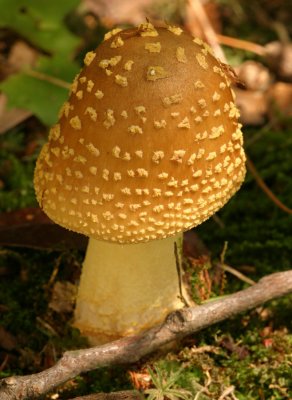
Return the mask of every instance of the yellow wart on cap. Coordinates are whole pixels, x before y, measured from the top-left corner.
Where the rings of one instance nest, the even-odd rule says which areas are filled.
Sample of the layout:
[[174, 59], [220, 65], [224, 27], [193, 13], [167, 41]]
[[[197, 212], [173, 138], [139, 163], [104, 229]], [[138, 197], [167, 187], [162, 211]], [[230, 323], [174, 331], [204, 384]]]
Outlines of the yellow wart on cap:
[[82, 129], [81, 128], [81, 121], [79, 117], [77, 116], [73, 117], [69, 120], [69, 122], [73, 129], [78, 130]]
[[96, 55], [96, 53], [92, 51], [88, 52], [87, 52], [84, 59], [84, 64], [88, 66], [89, 66], [95, 57]]
[[118, 33], [122, 31], [122, 29], [118, 28], [114, 28], [114, 29], [108, 32], [104, 35], [104, 39], [105, 41], [116, 35]]
[[161, 43], [159, 42], [149, 42], [151, 43], [146, 43], [145, 45], [145, 49], [149, 51], [151, 53], [160, 53], [161, 49]]
[[154, 37], [158, 36], [158, 32], [157, 31], [151, 23], [147, 22], [139, 25], [138, 30], [140, 36], [145, 37]]
[[164, 97], [162, 100], [164, 106], [167, 107], [172, 105], [179, 104], [183, 101], [183, 97], [182, 94], [178, 93], [170, 96]]
[[123, 87], [124, 87], [128, 86], [128, 82], [127, 77], [122, 76], [118, 74], [116, 75], [115, 76], [115, 82], [119, 85]]
[[132, 125], [128, 127], [128, 132], [132, 134], [132, 135], [141, 134], [143, 133], [143, 131], [141, 127], [137, 125]]
[[146, 79], [150, 81], [155, 81], [159, 79], [163, 79], [169, 77], [169, 73], [162, 67], [160, 66], [150, 66], [149, 68], [148, 66], [147, 72]]
[[205, 70], [207, 70], [209, 66], [208, 65], [207, 60], [206, 62], [206, 57], [202, 54], [201, 53], [197, 53], [196, 56], [196, 58], [200, 66]]
[[183, 31], [180, 27], [168, 25], [167, 28], [169, 31], [178, 36], [180, 36], [183, 32]]
[[124, 65], [124, 70], [129, 71], [133, 70], [132, 69], [132, 65], [133, 67], [134, 61], [132, 60], [128, 60]]
[[123, 46], [124, 44], [124, 43], [123, 39], [119, 36], [115, 37], [110, 46], [112, 48], [118, 48]]
[[176, 57], [179, 62], [183, 63], [187, 63], [187, 58], [185, 54], [185, 49], [182, 47], [177, 47], [176, 52]]

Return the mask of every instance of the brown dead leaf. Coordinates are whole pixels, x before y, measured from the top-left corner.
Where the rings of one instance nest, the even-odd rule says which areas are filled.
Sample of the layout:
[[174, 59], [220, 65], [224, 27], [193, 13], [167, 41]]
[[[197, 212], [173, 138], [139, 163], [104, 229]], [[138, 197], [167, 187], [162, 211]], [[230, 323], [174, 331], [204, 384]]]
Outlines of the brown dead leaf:
[[221, 346], [233, 354], [236, 354], [239, 359], [242, 360], [246, 358], [249, 354], [249, 351], [247, 347], [243, 345], [236, 344], [231, 336], [226, 336], [222, 338], [220, 342]]
[[48, 369], [49, 368], [53, 366], [57, 361], [57, 356], [56, 358], [57, 351], [52, 341], [48, 341], [42, 350], [42, 370]]
[[236, 104], [240, 111], [241, 116], [240, 119], [243, 124], [250, 125], [260, 125], [264, 123], [267, 114], [268, 108], [268, 104], [267, 97], [265, 93], [260, 91], [242, 90], [243, 89], [234, 88], [235, 93], [236, 97]]
[[151, 377], [149, 373], [146, 369], [136, 372], [137, 371], [129, 371], [130, 378], [133, 385], [135, 389], [139, 390], [144, 390], [149, 389], [149, 388], [151, 385]]
[[271, 76], [269, 70], [265, 66], [260, 63], [250, 60], [252, 61], [247, 61], [243, 63], [238, 67], [235, 70], [237, 74], [239, 79], [244, 83], [247, 90], [260, 91], [264, 91], [268, 89], [271, 83]]
[[209, 256], [210, 254], [209, 250], [207, 248], [203, 242], [195, 232], [195, 231], [191, 230], [183, 233], [183, 252], [185, 256], [190, 257], [197, 259], [203, 256]]
[[28, 208], [0, 214], [0, 245], [5, 246], [27, 247], [41, 249], [64, 249], [68, 248], [72, 249], [85, 250], [87, 245], [87, 237], [65, 229], [54, 223], [42, 212], [40, 208]]
[[6, 96], [2, 93], [0, 93], [0, 134], [2, 134], [13, 128], [31, 116], [33, 116], [31, 112], [27, 110], [15, 108], [11, 108], [7, 109], [7, 100]]
[[77, 287], [69, 281], [60, 282], [62, 281], [57, 281], [54, 285], [52, 292], [52, 296], [48, 306], [53, 310], [58, 313], [68, 313], [73, 311], [74, 305], [75, 300], [77, 292]]
[[[0, 70], [1, 80], [12, 74], [20, 71], [26, 67], [31, 67], [35, 66], [38, 56], [38, 52], [22, 40], [17, 40], [11, 47], [7, 58], [3, 56], [3, 58]], [[2, 92], [0, 95], [0, 134], [5, 132], [13, 128], [17, 125], [25, 120], [33, 114], [30, 111], [22, 109], [16, 108], [7, 108], [7, 100], [5, 95]]]
[[0, 325], [0, 348], [4, 349], [5, 350], [10, 351], [16, 348], [17, 346], [17, 341], [15, 337], [9, 332], [2, 327]]
[[11, 48], [8, 58], [8, 62], [11, 72], [17, 72], [21, 70], [25, 67], [34, 67], [38, 58], [38, 54], [36, 50], [29, 46], [26, 42], [20, 40], [15, 42]]
[[99, 17], [102, 22], [105, 26], [110, 27], [116, 24], [129, 23], [135, 25], [145, 21], [146, 15], [145, 9], [151, 5], [155, 0], [137, 0], [133, 1], [125, 0], [84, 0], [85, 3], [88, 10]]
[[268, 93], [269, 103], [269, 110], [271, 114], [275, 109], [281, 112], [283, 115], [291, 117], [292, 115], [292, 83], [278, 82], [272, 85]]
[[270, 43], [265, 46], [267, 62], [269, 63], [269, 65], [280, 78], [287, 81], [292, 82], [292, 43], [283, 43], [275, 41]]
[[[186, 2], [185, 13], [185, 26], [192, 34], [194, 36], [202, 38], [205, 38], [205, 28], [204, 24], [201, 24], [200, 17], [197, 7], [197, 3], [191, 0]], [[221, 32], [222, 28], [221, 18], [219, 6], [216, 2], [212, 1], [206, 1], [201, 3], [209, 22], [216, 33]]]

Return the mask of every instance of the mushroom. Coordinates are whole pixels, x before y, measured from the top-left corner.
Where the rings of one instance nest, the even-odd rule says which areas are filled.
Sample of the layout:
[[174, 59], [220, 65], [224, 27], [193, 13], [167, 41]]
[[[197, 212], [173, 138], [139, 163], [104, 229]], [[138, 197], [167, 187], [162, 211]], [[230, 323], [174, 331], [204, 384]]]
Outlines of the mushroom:
[[106, 34], [105, 39], [99, 47], [85, 56], [84, 67], [74, 80], [69, 98], [62, 107], [58, 123], [51, 128], [48, 142], [43, 147], [37, 162], [34, 181], [37, 199], [46, 214], [59, 225], [88, 236], [89, 242], [80, 283], [75, 313], [75, 325], [94, 343], [101, 343], [123, 336], [137, 333], [161, 321], [170, 312], [183, 306], [180, 294], [174, 243], [181, 242], [183, 232], [203, 222], [222, 207], [239, 188], [245, 176], [245, 159], [239, 114], [234, 102], [229, 69], [214, 57], [209, 47], [199, 39], [195, 39], [179, 27], [169, 26], [157, 28], [147, 21], [138, 27], [125, 30], [116, 29]]

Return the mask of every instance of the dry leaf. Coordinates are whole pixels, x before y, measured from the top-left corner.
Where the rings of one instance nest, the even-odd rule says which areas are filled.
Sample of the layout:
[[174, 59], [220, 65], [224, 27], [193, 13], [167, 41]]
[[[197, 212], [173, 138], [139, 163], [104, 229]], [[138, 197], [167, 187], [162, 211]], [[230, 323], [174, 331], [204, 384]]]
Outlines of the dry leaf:
[[243, 124], [252, 125], [260, 125], [264, 123], [267, 113], [268, 108], [268, 104], [267, 97], [265, 93], [260, 91], [247, 91], [236, 88], [234, 89], [236, 97], [236, 104], [240, 111], [241, 116], [240, 119]]
[[183, 239], [183, 252], [186, 257], [191, 257], [195, 259], [197, 259], [203, 256], [209, 256], [210, 252], [194, 230], [190, 230], [186, 232], [184, 232]]
[[292, 82], [292, 43], [284, 44], [276, 41], [270, 43], [265, 46], [266, 52], [266, 57], [268, 62], [270, 66], [280, 78]]
[[66, 313], [73, 312], [74, 305], [77, 292], [77, 287], [69, 281], [60, 282], [62, 281], [57, 281], [54, 285], [52, 292], [51, 300], [49, 303], [49, 308], [50, 308], [58, 313]]
[[11, 129], [31, 116], [32, 114], [31, 112], [23, 109], [14, 108], [8, 109], [6, 108], [7, 100], [6, 96], [2, 93], [0, 93], [0, 134], [2, 134]]
[[133, 1], [125, 0], [84, 0], [87, 7], [91, 12], [99, 17], [105, 25], [109, 27], [118, 24], [125, 23], [138, 24], [145, 21], [146, 15], [145, 9], [151, 5], [155, 0], [137, 0]]
[[290, 83], [279, 82], [272, 85], [268, 93], [269, 103], [269, 111], [271, 112], [276, 109], [286, 116], [292, 116], [292, 84]]
[[[205, 30], [199, 22], [201, 22], [197, 11], [196, 2], [188, 1], [185, 7], [185, 26], [192, 34], [194, 36], [202, 38], [205, 38]], [[219, 5], [213, 1], [206, 1], [202, 2], [203, 8], [214, 31], [218, 33], [222, 31], [222, 25]]]
[[[33, 67], [36, 63], [38, 55], [37, 51], [23, 41], [19, 40], [12, 45], [8, 56], [8, 60], [4, 59], [1, 66], [1, 70], [2, 74], [5, 78], [11, 74], [21, 71], [24, 67]], [[32, 115], [32, 112], [24, 109], [14, 108], [7, 108], [7, 98], [2, 92], [0, 95], [0, 134], [5, 132], [13, 128], [25, 120]]]
[[14, 43], [10, 51], [8, 58], [8, 62], [9, 66], [13, 72], [17, 72], [21, 70], [25, 67], [33, 67], [37, 64], [36, 63], [38, 56], [38, 54], [36, 50], [31, 47], [26, 43], [23, 41], [16, 41], [18, 42]]
[[87, 238], [83, 235], [67, 230], [58, 225], [53, 223], [39, 208], [28, 208], [0, 214], [0, 245], [8, 246], [27, 247], [42, 249], [50, 249], [54, 248], [59, 249], [72, 248], [80, 250], [85, 250], [87, 245]]
[[4, 349], [5, 350], [10, 351], [16, 348], [17, 344], [17, 341], [15, 337], [9, 332], [2, 327], [0, 325], [0, 348]]
[[129, 371], [130, 378], [135, 389], [140, 390], [144, 390], [148, 389], [151, 385], [151, 378], [147, 370], [137, 372], [133, 371]]
[[235, 70], [237, 74], [239, 79], [245, 84], [246, 89], [251, 90], [255, 90], [264, 91], [268, 89], [271, 83], [271, 78], [269, 70], [259, 62], [251, 61], [246, 61], [238, 67]]

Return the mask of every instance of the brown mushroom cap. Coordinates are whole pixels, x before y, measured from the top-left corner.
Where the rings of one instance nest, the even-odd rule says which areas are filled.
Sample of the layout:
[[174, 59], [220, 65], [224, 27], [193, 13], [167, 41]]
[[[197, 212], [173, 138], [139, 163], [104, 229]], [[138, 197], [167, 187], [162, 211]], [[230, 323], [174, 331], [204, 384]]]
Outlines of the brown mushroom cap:
[[208, 46], [199, 39], [195, 39], [177, 27], [154, 28], [149, 22], [135, 28], [122, 31], [115, 30], [106, 35], [105, 41], [94, 51], [86, 55], [84, 68], [74, 80], [70, 96], [61, 110], [59, 122], [51, 129], [48, 143], [44, 145], [38, 160], [35, 173], [35, 187], [38, 201], [49, 217], [62, 226], [100, 240], [124, 243], [134, 243], [167, 237], [200, 224], [222, 207], [239, 188], [245, 176], [245, 157], [242, 145], [242, 135], [238, 121], [239, 113], [235, 105], [227, 69], [212, 55]]

